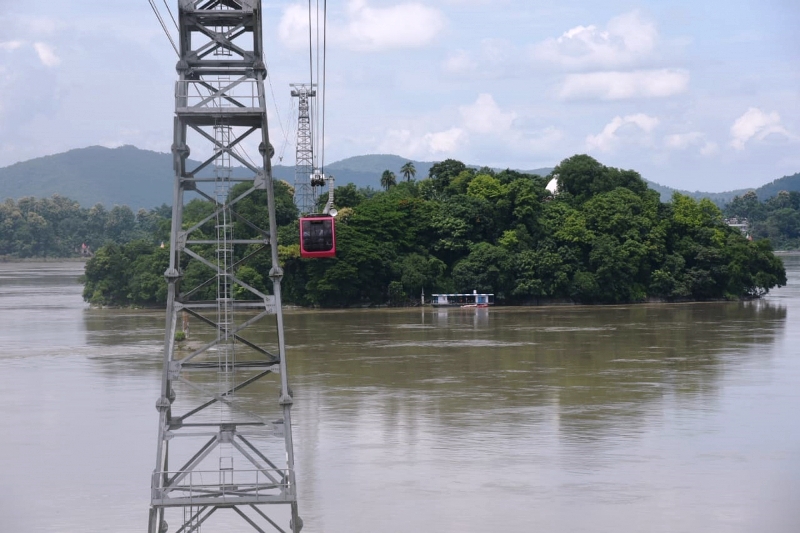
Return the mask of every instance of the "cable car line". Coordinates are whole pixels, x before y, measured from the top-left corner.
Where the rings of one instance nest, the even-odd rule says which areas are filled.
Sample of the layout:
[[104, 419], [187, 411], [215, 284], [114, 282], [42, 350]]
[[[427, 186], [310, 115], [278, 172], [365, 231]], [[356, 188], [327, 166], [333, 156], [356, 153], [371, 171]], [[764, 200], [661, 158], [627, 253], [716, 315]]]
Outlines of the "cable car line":
[[168, 30], [166, 25], [163, 20], [153, 0], [148, 0], [148, 2], [164, 32], [173, 48], [177, 56], [180, 58], [180, 53], [171, 35]]
[[180, 30], [177, 22], [167, 2], [167, 0], [163, 0], [165, 6], [175, 26], [176, 30]]
[[[302, 214], [299, 221], [300, 239], [300, 256], [306, 258], [318, 258], [335, 257], [336, 252], [335, 235], [335, 219], [336, 211], [333, 206], [334, 181], [333, 176], [326, 176], [324, 172], [325, 158], [325, 132], [327, 53], [327, 0], [322, 1], [322, 33], [320, 37], [320, 0], [316, 0], [316, 43], [313, 40], [314, 29], [312, 25], [312, 4], [309, 0], [309, 60], [310, 90], [313, 94], [315, 72], [321, 91], [321, 106], [316, 105], [316, 101], [309, 98], [309, 120], [313, 127], [311, 135], [313, 170], [311, 176], [311, 188], [327, 184], [328, 188], [328, 200], [321, 214]], [[313, 45], [316, 44], [316, 55]], [[315, 145], [318, 150], [312, 150]]]
[[[288, 134], [287, 130], [284, 127], [283, 122], [281, 119], [279, 110], [277, 105], [277, 101], [271, 81], [271, 77], [267, 68], [267, 77], [266, 76], [270, 89], [272, 97], [273, 105], [275, 109], [277, 119], [282, 133], [284, 137], [284, 147], [286, 142]], [[283, 155], [278, 158], [282, 161]], [[266, 61], [265, 63], [265, 69], [267, 67]]]
[[322, 107], [321, 130], [321, 144], [320, 149], [321, 153], [320, 162], [320, 167], [323, 174], [324, 174], [325, 155], [325, 125], [326, 97], [326, 57], [327, 59], [326, 48], [327, 22], [327, 0], [323, 0], [323, 19], [324, 23], [323, 30], [323, 59], [322, 82]]

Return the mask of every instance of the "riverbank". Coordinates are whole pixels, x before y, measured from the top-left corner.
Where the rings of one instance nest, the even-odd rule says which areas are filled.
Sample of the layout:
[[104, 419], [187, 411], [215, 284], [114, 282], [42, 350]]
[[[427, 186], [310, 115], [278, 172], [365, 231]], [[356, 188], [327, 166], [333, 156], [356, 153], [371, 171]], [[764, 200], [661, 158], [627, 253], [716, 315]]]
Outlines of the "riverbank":
[[72, 262], [79, 263], [77, 262], [86, 263], [91, 257], [70, 257], [66, 258], [54, 257], [44, 258], [40, 257], [20, 258], [0, 255], [0, 263], [38, 263], [36, 262], [47, 263]]

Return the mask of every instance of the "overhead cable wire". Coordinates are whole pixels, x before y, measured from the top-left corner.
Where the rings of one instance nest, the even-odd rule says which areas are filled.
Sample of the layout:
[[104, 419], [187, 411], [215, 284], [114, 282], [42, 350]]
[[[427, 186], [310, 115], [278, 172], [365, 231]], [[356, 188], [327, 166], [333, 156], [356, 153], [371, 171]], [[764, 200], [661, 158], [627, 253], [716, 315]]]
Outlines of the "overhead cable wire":
[[179, 30], [179, 27], [177, 22], [174, 16], [173, 15], [171, 10], [167, 2], [167, 0], [163, 0], [165, 6], [177, 30]]
[[[320, 26], [319, 21], [320, 11], [319, 0], [316, 0], [316, 10], [315, 14], [316, 18], [316, 26], [315, 28], [316, 38], [315, 42], [316, 46], [316, 60], [315, 64], [316, 70], [316, 77], [318, 85], [320, 84]], [[320, 118], [322, 110], [320, 106], [317, 106], [317, 113], [315, 117], [315, 136], [314, 145], [319, 152], [321, 138], [320, 135]], [[317, 157], [317, 166], [321, 169], [322, 164], [320, 159]], [[319, 101], [319, 95], [316, 100]], [[322, 89], [321, 85], [319, 88]]]
[[289, 139], [293, 132], [292, 128], [294, 123], [295, 119], [294, 98], [292, 98], [292, 106], [289, 117], [288, 126], [284, 140], [283, 146], [280, 153], [278, 160], [282, 162], [285, 155], [285, 152], [289, 144]]
[[277, 104], [277, 102], [274, 91], [273, 86], [271, 82], [271, 77], [268, 73], [267, 78], [272, 96], [273, 106], [274, 106], [278, 122], [282, 133], [286, 137], [286, 130], [281, 119]]
[[[312, 4], [310, 0], [308, 2], [309, 39], [309, 72], [310, 78], [309, 82], [310, 90], [313, 94], [314, 81], [314, 76], [313, 45], [313, 41], [312, 34], [313, 36], [312, 17]], [[313, 98], [309, 98], [310, 124], [313, 129], [316, 113]], [[312, 165], [315, 158], [312, 143]], [[313, 131], [312, 133], [312, 140], [313, 138]]]
[[321, 137], [320, 150], [321, 154], [320, 163], [323, 174], [324, 174], [325, 154], [325, 123], [326, 103], [325, 99], [326, 95], [326, 57], [327, 59], [326, 48], [327, 22], [327, 0], [323, 0], [323, 51], [322, 88], [321, 131]]
[[160, 24], [164, 32], [171, 44], [177, 56], [180, 57], [180, 53], [161, 16], [153, 0], [148, 0], [148, 2]]

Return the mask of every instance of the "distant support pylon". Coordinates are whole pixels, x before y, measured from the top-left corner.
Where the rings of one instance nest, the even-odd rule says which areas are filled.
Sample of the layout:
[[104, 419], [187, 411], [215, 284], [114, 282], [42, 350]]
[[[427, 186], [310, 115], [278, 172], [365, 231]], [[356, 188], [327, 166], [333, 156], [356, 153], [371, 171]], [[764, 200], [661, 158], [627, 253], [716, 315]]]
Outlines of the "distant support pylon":
[[294, 194], [294, 200], [301, 214], [314, 213], [316, 205], [316, 193], [310, 182], [310, 178], [314, 171], [314, 157], [313, 136], [310, 112], [310, 99], [316, 96], [316, 84], [291, 84], [292, 89], [291, 96], [298, 98], [298, 124], [297, 131]]

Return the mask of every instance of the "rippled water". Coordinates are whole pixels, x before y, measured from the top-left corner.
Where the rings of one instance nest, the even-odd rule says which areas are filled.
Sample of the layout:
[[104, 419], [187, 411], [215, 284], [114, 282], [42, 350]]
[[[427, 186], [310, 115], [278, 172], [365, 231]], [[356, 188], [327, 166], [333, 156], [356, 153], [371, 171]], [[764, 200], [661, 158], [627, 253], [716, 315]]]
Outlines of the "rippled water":
[[[286, 314], [290, 375], [296, 399], [293, 411], [300, 505], [306, 532], [484, 532], [489, 531], [690, 532], [798, 532], [800, 505], [800, 332], [791, 321], [800, 311], [800, 256], [785, 256], [790, 284], [759, 301], [600, 307], [298, 311]], [[149, 478], [154, 462], [163, 319], [162, 311], [91, 310], [80, 300], [80, 263], [0, 264], [0, 399], [4, 414], [0, 415], [0, 531], [63, 532], [145, 531], [149, 500]]]

